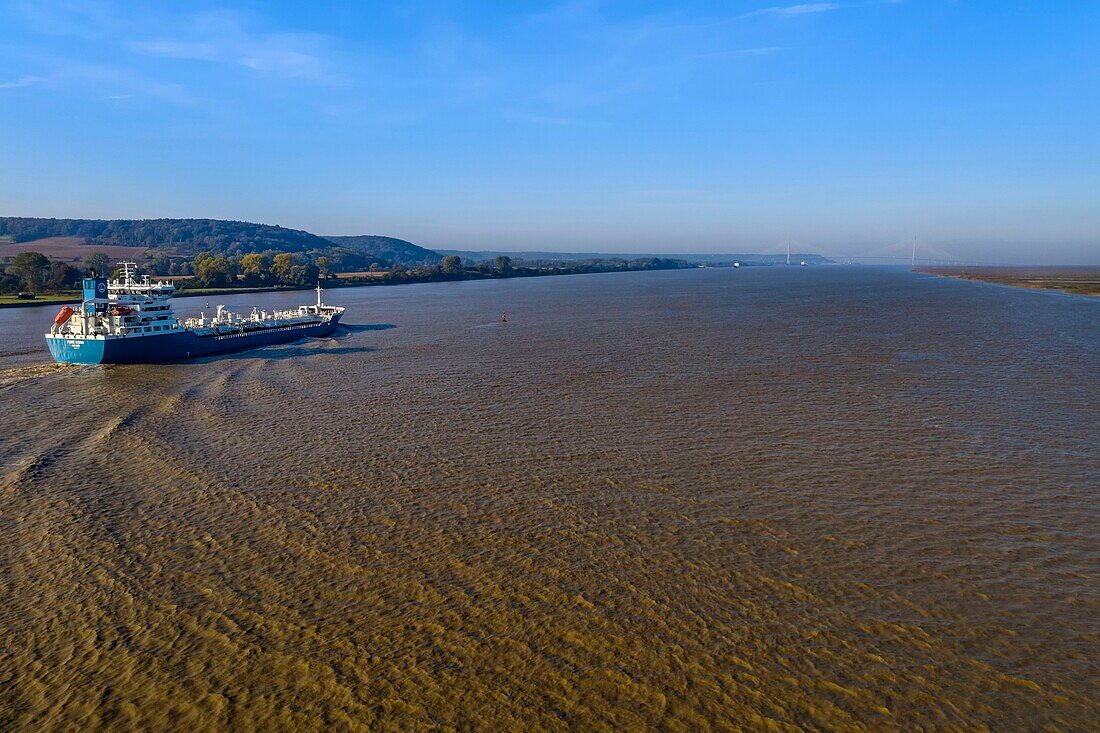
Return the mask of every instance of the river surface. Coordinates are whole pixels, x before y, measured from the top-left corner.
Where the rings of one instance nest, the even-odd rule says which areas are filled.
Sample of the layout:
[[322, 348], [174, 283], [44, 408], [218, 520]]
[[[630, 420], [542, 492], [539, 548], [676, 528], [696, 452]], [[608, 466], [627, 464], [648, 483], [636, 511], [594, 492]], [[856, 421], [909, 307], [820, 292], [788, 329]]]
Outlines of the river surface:
[[[57, 307], [0, 310], [0, 726], [6, 730], [116, 728], [272, 730], [666, 729], [673, 730], [1096, 729], [1100, 705], [1100, 300], [936, 278], [891, 269], [773, 267], [573, 276], [331, 290], [325, 300], [347, 306], [347, 324], [335, 337], [168, 366], [51, 367], [42, 337]], [[313, 297], [303, 292], [223, 297], [230, 306], [288, 306]], [[206, 308], [202, 298], [177, 300], [180, 316]]]

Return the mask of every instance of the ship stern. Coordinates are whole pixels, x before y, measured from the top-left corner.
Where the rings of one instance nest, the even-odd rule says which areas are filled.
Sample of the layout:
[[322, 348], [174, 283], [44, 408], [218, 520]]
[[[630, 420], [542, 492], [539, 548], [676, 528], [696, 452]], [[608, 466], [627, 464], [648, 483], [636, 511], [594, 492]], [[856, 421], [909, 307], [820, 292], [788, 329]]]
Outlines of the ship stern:
[[105, 353], [105, 341], [101, 339], [69, 338], [53, 335], [47, 335], [46, 340], [51, 354], [56, 362], [74, 364], [99, 364], [103, 362]]

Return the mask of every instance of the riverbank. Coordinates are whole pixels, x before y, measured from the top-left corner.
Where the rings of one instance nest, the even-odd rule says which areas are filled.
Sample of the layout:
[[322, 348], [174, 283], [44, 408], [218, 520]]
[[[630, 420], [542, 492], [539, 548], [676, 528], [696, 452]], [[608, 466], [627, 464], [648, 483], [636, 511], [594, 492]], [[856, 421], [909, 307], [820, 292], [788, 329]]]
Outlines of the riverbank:
[[[631, 272], [676, 269], [691, 269], [694, 265], [679, 261], [654, 259], [641, 264], [634, 262], [605, 265], [581, 265], [553, 268], [536, 268], [514, 267], [505, 272], [473, 269], [450, 273], [434, 268], [414, 269], [383, 273], [364, 273], [358, 276], [337, 275], [322, 281], [324, 289], [352, 287], [377, 286], [440, 282], [496, 279], [618, 272]], [[177, 285], [176, 297], [227, 295], [269, 292], [314, 290], [315, 284], [282, 285], [219, 288], [213, 287], [188, 287]], [[79, 301], [81, 297], [80, 291], [64, 291], [57, 294], [41, 295], [32, 300], [20, 300], [14, 295], [0, 295], [0, 308], [30, 307]]]
[[926, 267], [914, 269], [915, 272], [953, 278], [1035, 289], [1056, 290], [1077, 295], [1100, 296], [1100, 268], [1095, 267]]
[[40, 295], [33, 299], [28, 300], [19, 298], [13, 294], [8, 294], [0, 295], [0, 308], [7, 308], [30, 307], [62, 303], [70, 303], [80, 299], [82, 294], [78, 291], [63, 291], [60, 293], [46, 294]]

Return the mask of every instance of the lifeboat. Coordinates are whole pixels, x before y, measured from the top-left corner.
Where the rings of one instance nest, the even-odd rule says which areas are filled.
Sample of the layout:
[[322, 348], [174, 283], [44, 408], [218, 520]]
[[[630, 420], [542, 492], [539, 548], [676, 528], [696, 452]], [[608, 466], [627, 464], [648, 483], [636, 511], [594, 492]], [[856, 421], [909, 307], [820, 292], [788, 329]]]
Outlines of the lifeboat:
[[54, 320], [54, 325], [59, 327], [68, 321], [75, 312], [73, 308], [69, 306], [64, 306], [59, 311]]
[[127, 306], [121, 305], [114, 305], [110, 307], [109, 312], [111, 316], [122, 316], [131, 314], [133, 311], [133, 309]]

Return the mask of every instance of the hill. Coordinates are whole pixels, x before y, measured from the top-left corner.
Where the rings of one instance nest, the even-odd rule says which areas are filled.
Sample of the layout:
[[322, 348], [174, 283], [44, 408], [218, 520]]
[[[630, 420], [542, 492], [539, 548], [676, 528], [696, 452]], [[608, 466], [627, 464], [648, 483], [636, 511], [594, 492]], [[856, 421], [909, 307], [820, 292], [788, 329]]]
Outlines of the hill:
[[87, 244], [153, 248], [172, 255], [189, 256], [205, 251], [231, 255], [270, 250], [289, 252], [325, 251], [333, 248], [330, 241], [308, 232], [269, 225], [244, 222], [203, 219], [96, 220], [92, 219], [55, 219], [20, 217], [0, 217], [0, 237], [10, 237], [10, 242], [19, 243], [58, 237], [80, 237]]
[[404, 266], [433, 265], [442, 260], [442, 254], [416, 245], [405, 240], [379, 235], [358, 235], [356, 236], [328, 236], [326, 239], [342, 248], [384, 261]]

